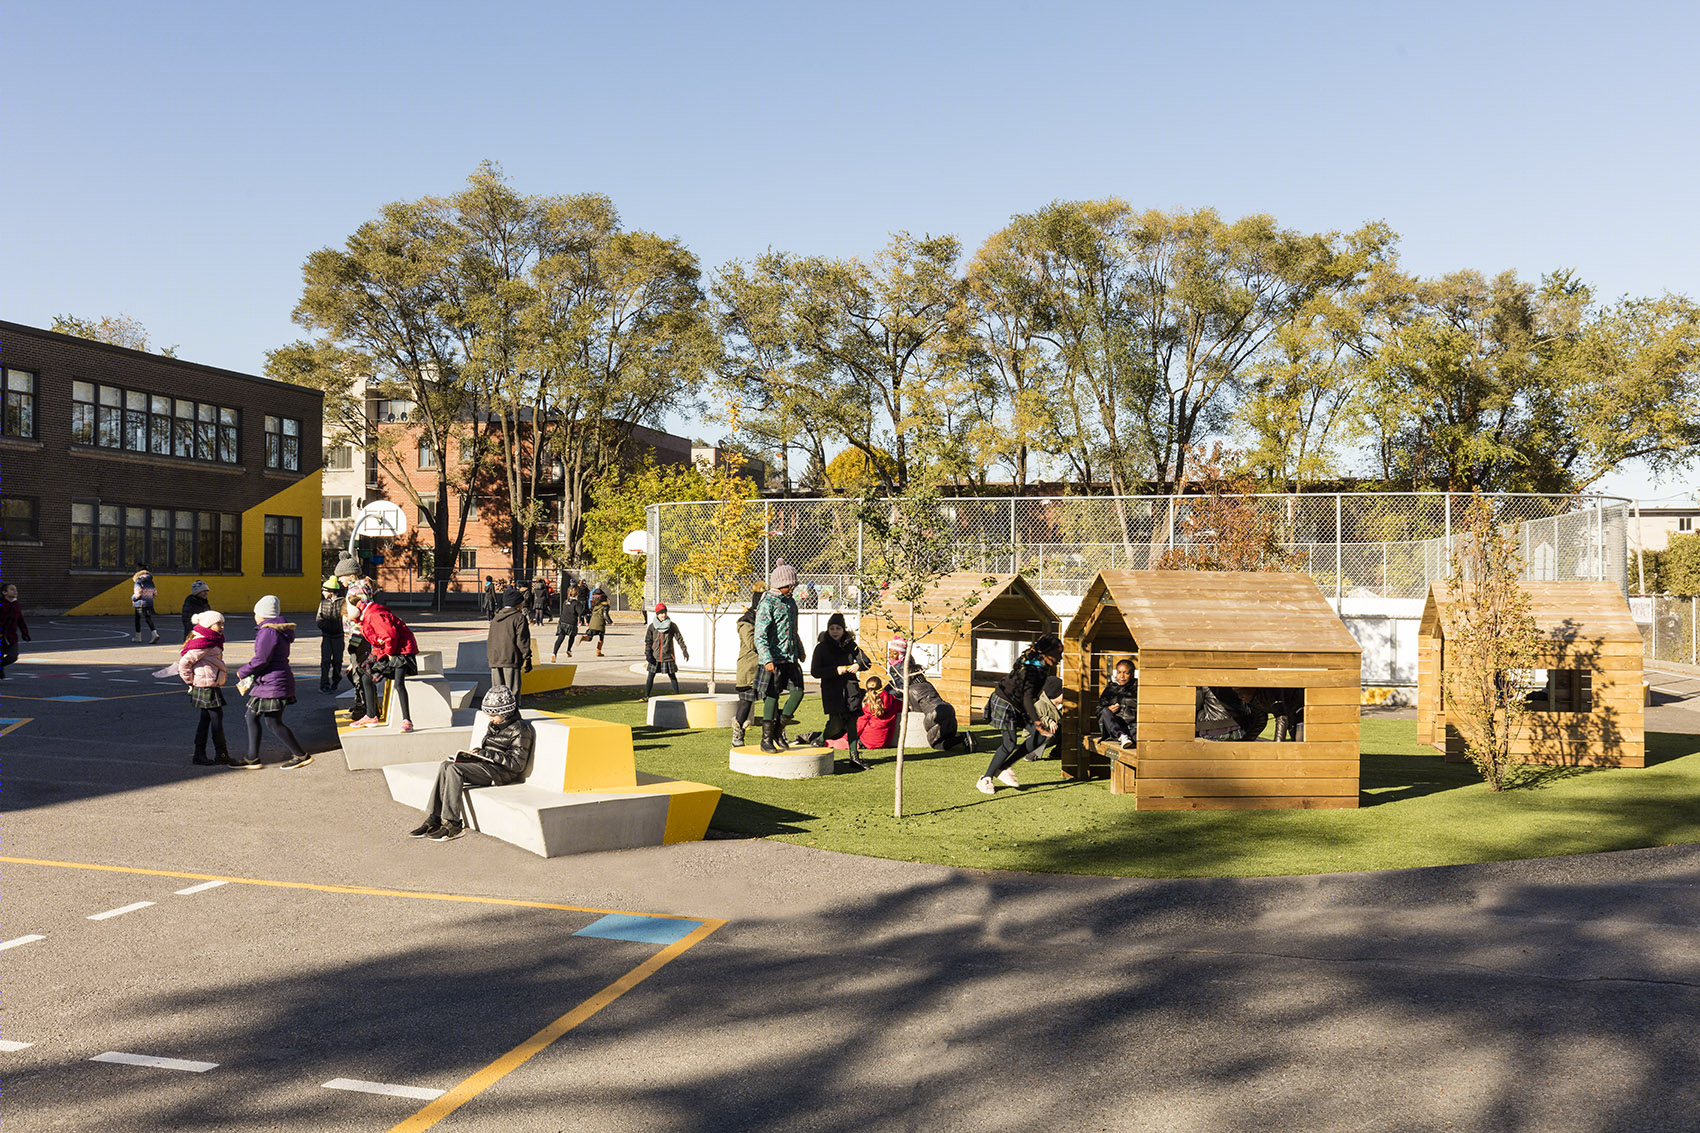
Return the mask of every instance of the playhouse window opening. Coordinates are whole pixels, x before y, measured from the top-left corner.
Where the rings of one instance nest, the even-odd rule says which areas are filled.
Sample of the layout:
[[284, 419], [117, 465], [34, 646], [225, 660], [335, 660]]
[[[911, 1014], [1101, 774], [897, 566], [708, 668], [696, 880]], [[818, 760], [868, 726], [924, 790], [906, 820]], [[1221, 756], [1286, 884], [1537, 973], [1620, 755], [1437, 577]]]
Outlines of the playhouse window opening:
[[1593, 708], [1592, 674], [1586, 670], [1568, 669], [1534, 670], [1529, 683], [1533, 688], [1524, 698], [1531, 711], [1559, 713], [1589, 713]]
[[1194, 689], [1195, 715], [1195, 738], [1217, 741], [1299, 741], [1303, 739], [1303, 726], [1308, 690], [1304, 688], [1261, 688], [1225, 686], [1200, 686]]

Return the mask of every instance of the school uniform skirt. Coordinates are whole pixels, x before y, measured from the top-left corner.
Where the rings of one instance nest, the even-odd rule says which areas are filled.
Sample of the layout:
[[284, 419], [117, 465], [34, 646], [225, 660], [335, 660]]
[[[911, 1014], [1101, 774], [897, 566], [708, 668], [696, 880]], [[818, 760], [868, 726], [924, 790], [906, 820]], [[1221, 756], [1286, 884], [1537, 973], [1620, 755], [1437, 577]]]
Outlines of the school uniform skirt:
[[776, 662], [774, 671], [769, 672], [764, 664], [758, 668], [752, 691], [752, 699], [760, 701], [770, 697], [777, 697], [791, 688], [803, 689], [804, 681], [800, 664], [793, 662]]

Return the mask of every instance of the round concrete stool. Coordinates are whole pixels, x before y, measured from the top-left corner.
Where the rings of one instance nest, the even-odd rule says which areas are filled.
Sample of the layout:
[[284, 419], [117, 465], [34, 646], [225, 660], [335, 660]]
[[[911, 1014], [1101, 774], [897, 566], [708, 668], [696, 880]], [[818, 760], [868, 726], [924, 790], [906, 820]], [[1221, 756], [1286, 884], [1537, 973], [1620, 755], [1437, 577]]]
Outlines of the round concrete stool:
[[832, 775], [836, 749], [823, 746], [799, 746], [777, 753], [765, 753], [757, 746], [738, 747], [730, 749], [730, 770], [756, 776], [786, 779], [797, 779]]

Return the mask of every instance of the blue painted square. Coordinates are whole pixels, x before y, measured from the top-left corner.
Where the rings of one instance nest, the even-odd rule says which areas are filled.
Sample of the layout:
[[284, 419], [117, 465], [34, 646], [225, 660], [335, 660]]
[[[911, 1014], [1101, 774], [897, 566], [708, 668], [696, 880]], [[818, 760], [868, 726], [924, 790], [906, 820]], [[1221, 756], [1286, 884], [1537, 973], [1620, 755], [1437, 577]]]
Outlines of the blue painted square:
[[675, 943], [701, 926], [703, 922], [697, 921], [632, 915], [610, 914], [600, 918], [572, 935], [664, 945]]
[[102, 697], [73, 695], [62, 695], [60, 696], [48, 697], [43, 699], [54, 701], [65, 702], [87, 702], [101, 700]]

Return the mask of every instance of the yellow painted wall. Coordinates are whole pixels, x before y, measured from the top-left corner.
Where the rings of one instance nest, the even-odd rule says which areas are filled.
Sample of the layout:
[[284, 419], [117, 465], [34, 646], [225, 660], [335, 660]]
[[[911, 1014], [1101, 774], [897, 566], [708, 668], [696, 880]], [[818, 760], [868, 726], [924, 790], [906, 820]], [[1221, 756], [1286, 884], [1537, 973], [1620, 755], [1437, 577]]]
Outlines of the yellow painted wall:
[[[195, 578], [202, 577], [209, 585], [212, 608], [233, 615], [248, 615], [261, 596], [276, 594], [285, 612], [302, 613], [316, 609], [319, 597], [318, 555], [322, 489], [322, 472], [316, 471], [242, 513], [241, 575], [211, 575], [154, 573], [157, 591], [155, 620], [176, 618]], [[264, 574], [264, 516], [269, 515], [298, 516], [302, 522], [302, 576], [268, 576]], [[127, 578], [68, 612], [72, 615], [131, 614], [132, 582]], [[170, 638], [174, 632], [168, 625], [161, 628], [162, 636]]]

